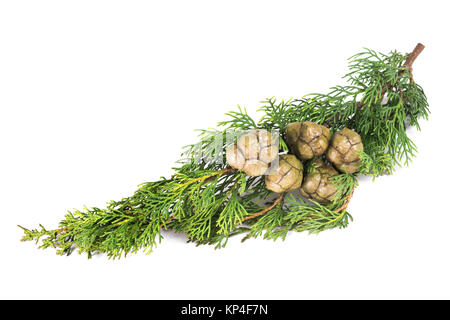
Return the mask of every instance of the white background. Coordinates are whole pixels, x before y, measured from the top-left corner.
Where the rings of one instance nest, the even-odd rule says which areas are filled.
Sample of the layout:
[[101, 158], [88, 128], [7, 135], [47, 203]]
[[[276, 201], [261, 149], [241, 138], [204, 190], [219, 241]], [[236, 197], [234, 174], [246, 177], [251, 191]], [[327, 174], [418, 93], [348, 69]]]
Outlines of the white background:
[[[449, 102], [448, 32], [450, 25], [445, 1], [124, 1], [15, 1], [0, 1], [0, 298], [145, 298], [149, 299], [242, 298], [294, 299], [307, 298], [450, 298], [450, 231], [448, 148]], [[77, 254], [67, 257], [56, 256], [53, 250], [37, 250], [33, 243], [20, 243], [22, 233], [16, 224], [34, 228], [40, 223], [53, 229], [68, 209], [103, 205], [108, 201], [132, 194], [138, 184], [169, 175], [183, 145], [196, 141], [195, 129], [212, 127], [239, 103], [254, 114], [261, 100], [267, 97], [288, 98], [325, 90], [342, 81], [340, 77], [346, 72], [346, 58], [366, 47], [385, 52], [396, 49], [407, 53], [420, 41], [427, 47], [414, 66], [415, 79], [426, 90], [432, 113], [429, 122], [422, 122], [422, 132], [410, 131], [420, 151], [411, 166], [374, 182], [363, 178], [349, 208], [355, 219], [347, 229], [328, 231], [319, 235], [291, 234], [286, 241], [251, 240], [243, 244], [235, 238], [222, 250], [185, 244], [183, 236], [170, 236], [150, 255], [138, 254], [119, 261], [108, 260], [105, 256], [90, 260]]]

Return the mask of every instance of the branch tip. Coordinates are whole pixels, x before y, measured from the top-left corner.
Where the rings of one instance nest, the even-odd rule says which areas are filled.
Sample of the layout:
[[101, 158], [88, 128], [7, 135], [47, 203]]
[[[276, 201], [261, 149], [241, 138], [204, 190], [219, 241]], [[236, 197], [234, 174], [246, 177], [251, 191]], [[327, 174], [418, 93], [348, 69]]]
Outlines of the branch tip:
[[425, 47], [422, 43], [418, 43], [414, 49], [408, 56], [403, 66], [409, 68], [413, 67], [412, 66], [412, 65], [416, 59], [425, 48]]

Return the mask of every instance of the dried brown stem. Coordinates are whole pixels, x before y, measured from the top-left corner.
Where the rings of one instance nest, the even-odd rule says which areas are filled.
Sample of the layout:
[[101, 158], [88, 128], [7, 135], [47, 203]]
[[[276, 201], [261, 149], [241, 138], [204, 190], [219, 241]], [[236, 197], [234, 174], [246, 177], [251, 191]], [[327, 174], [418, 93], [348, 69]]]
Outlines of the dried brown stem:
[[[404, 68], [410, 69], [409, 70], [411, 83], [413, 82], [412, 69], [412, 65], [420, 53], [424, 50], [425, 46], [423, 44], [419, 43], [418, 43], [412, 52], [410, 53], [402, 66]], [[394, 84], [388, 82], [387, 86], [382, 89], [381, 98], [381, 99], [385, 96], [386, 91], [394, 86]], [[405, 72], [405, 69], [403, 69], [398, 72], [399, 77], [400, 76]], [[358, 109], [360, 109], [360, 107], [358, 104]]]
[[419, 43], [418, 43], [414, 49], [408, 56], [404, 64], [403, 65], [404, 67], [411, 68], [413, 64], [416, 59], [424, 49], [425, 47], [423, 44]]
[[413, 83], [414, 83], [413, 75], [412, 70], [412, 65], [420, 53], [424, 50], [425, 46], [423, 44], [419, 43], [418, 43], [413, 51], [408, 56], [403, 66], [409, 69], [410, 78], [410, 82]]
[[245, 217], [242, 220], [242, 222], [252, 219], [259, 216], [263, 215], [275, 207], [282, 201], [284, 197], [284, 193], [283, 193], [279, 195], [279, 196], [274, 202], [273, 204], [258, 212], [253, 214], [253, 215]]
[[334, 212], [338, 213], [344, 210], [346, 210], [349, 204], [354, 192], [355, 188], [354, 187], [349, 195], [348, 195], [346, 200], [342, 206], [334, 211]]
[[216, 179], [217, 177], [218, 176], [219, 176], [236, 172], [237, 170], [238, 169], [230, 168], [226, 168], [221, 170], [220, 170], [217, 175], [215, 175], [204, 180], [202, 184], [204, 184]]
[[[404, 67], [408, 68], [410, 72], [411, 82], [413, 82], [412, 70], [412, 66], [416, 59], [424, 49], [425, 47], [422, 43], [418, 43], [414, 49], [408, 56], [403, 65], [403, 67]], [[335, 117], [328, 120], [323, 124], [327, 126], [328, 127], [330, 127], [330, 123], [334, 121], [337, 121], [342, 116], [338, 113]], [[387, 86], [383, 87], [381, 94], [381, 99], [383, 98], [387, 90], [393, 86], [394, 85], [389, 83]], [[357, 102], [357, 110], [360, 110], [364, 105], [363, 103], [359, 102]], [[401, 75], [406, 71], [402, 69], [402, 70], [399, 71], [399, 75]]]
[[66, 227], [64, 228], [63, 228], [56, 230], [56, 234], [58, 235], [63, 232], [70, 230], [68, 229], [70, 228]]

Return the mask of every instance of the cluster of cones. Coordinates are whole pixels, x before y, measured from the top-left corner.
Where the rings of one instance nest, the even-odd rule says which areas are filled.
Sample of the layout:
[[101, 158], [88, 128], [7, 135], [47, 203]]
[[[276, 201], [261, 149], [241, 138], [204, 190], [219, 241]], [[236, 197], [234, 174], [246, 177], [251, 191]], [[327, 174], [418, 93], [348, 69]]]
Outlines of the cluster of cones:
[[[330, 178], [339, 174], [339, 172], [352, 174], [360, 170], [363, 147], [360, 135], [351, 129], [345, 128], [336, 132], [331, 136], [328, 127], [311, 122], [293, 122], [286, 127], [285, 138], [290, 153], [280, 155], [276, 166], [271, 165], [279, 153], [278, 141], [266, 130], [252, 130], [240, 136], [235, 144], [228, 146], [226, 154], [227, 163], [232, 167], [242, 171], [251, 176], [265, 175], [266, 188], [279, 194], [298, 189], [303, 196], [321, 203], [332, 202], [337, 192], [336, 186]], [[304, 175], [302, 161], [308, 161], [312, 160], [313, 169]]]

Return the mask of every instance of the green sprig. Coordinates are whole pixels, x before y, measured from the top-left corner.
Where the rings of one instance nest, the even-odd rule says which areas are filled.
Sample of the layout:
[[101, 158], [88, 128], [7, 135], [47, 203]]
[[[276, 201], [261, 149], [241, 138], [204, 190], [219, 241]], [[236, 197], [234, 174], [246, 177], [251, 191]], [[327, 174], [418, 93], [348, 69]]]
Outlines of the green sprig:
[[[243, 107], [226, 114], [228, 118], [218, 124], [219, 129], [199, 130], [199, 142], [185, 147], [172, 177], [142, 184], [133, 195], [107, 204], [106, 208], [88, 208], [67, 213], [57, 229], [48, 230], [42, 226], [36, 229], [28, 229], [21, 227], [25, 232], [23, 240], [41, 242], [40, 248], [55, 247], [58, 254], [69, 254], [76, 250], [89, 256], [103, 252], [113, 259], [142, 250], [150, 253], [163, 238], [163, 232], [174, 232], [186, 234], [189, 242], [194, 242], [198, 245], [209, 244], [219, 248], [224, 247], [231, 236], [244, 235], [243, 240], [256, 237], [273, 240], [284, 239], [290, 231], [317, 233], [334, 228], [345, 228], [352, 219], [347, 206], [358, 184], [357, 175], [341, 174], [332, 178], [338, 192], [334, 202], [325, 204], [305, 200], [295, 193], [276, 197], [273, 193], [265, 188], [264, 177], [249, 177], [240, 172], [226, 167], [225, 150], [228, 144], [235, 141], [226, 141], [230, 133], [253, 129], [263, 129], [280, 132], [280, 152], [290, 151], [283, 138], [288, 123], [299, 121], [311, 121], [329, 126], [332, 132], [347, 127], [361, 134], [364, 150], [361, 154], [362, 164], [359, 174], [375, 177], [386, 174], [392, 174], [397, 166], [409, 163], [418, 150], [405, 131], [409, 125], [420, 130], [419, 119], [428, 118], [429, 111], [427, 100], [422, 88], [412, 80], [410, 69], [405, 63], [409, 56], [394, 51], [386, 55], [367, 49], [349, 58], [349, 72], [344, 77], [348, 84], [332, 87], [327, 93], [306, 95], [302, 98], [278, 101], [274, 98], [264, 100], [258, 110], [263, 116], [256, 122]], [[305, 173], [315, 168], [305, 163]]]

